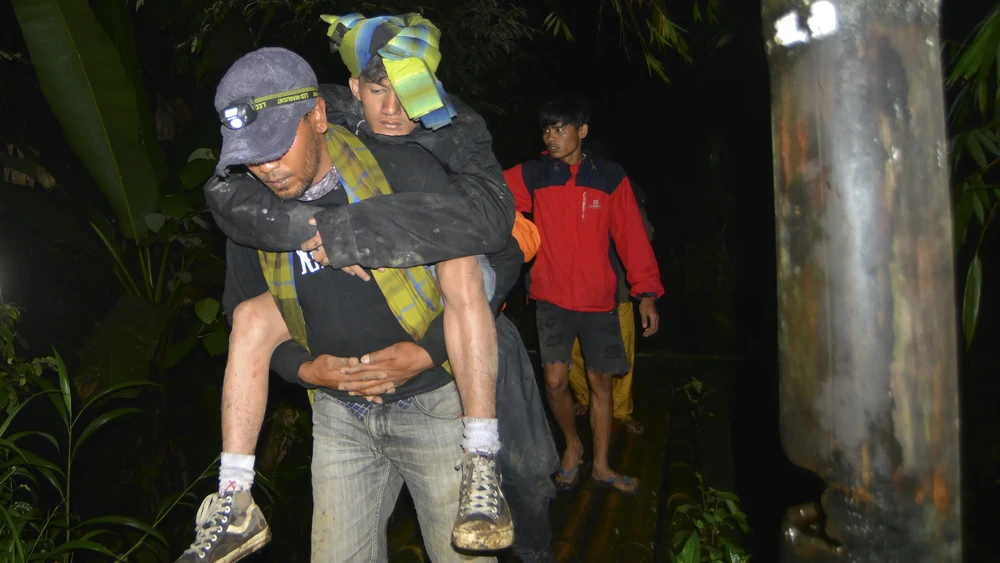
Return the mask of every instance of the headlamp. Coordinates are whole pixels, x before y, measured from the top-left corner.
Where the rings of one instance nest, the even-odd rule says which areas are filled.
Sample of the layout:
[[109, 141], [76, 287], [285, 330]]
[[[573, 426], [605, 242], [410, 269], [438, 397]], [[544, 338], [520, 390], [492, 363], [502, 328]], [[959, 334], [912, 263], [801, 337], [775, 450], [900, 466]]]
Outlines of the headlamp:
[[318, 89], [313, 86], [299, 89], [281, 92], [257, 98], [247, 97], [238, 99], [231, 102], [218, 113], [223, 125], [232, 130], [239, 130], [254, 122], [259, 112], [263, 110], [301, 101], [305, 101], [319, 97]]

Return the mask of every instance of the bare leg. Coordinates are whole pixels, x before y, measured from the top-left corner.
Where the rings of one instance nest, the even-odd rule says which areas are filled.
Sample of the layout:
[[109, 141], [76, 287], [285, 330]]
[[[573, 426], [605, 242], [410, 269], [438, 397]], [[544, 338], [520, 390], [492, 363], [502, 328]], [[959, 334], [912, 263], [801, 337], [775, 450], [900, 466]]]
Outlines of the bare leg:
[[600, 480], [604, 480], [618, 476], [610, 468], [608, 459], [613, 415], [612, 408], [612, 399], [613, 375], [588, 370], [587, 374], [591, 393], [590, 410], [590, 419], [593, 433], [594, 447], [594, 460], [593, 475]]
[[290, 338], [287, 328], [270, 294], [263, 294], [238, 305], [234, 312], [228, 359], [223, 386], [222, 405], [222, 426], [223, 452], [250, 455], [254, 453], [265, 414], [268, 394], [269, 368], [271, 355], [277, 346]]
[[195, 541], [175, 563], [197, 563], [203, 561], [236, 561], [260, 549], [270, 540], [271, 531], [250, 493], [254, 475], [254, 452], [266, 410], [270, 356], [280, 343], [290, 338], [285, 324], [270, 294], [263, 294], [239, 304], [234, 311], [228, 360], [223, 384], [222, 417], [223, 449], [219, 472], [219, 492], [205, 498], [197, 513]]
[[461, 549], [475, 551], [491, 551], [509, 547], [513, 541], [513, 525], [508, 507], [499, 486], [500, 480], [497, 475], [496, 458], [500, 445], [496, 415], [496, 393], [498, 366], [496, 325], [487, 299], [482, 268], [475, 256], [438, 263], [435, 268], [445, 303], [444, 320], [445, 340], [453, 375], [463, 404], [463, 448], [466, 452], [460, 463], [462, 473], [460, 489], [459, 508], [452, 534], [452, 544]]
[[481, 268], [475, 257], [466, 257], [439, 263], [436, 267], [438, 279], [445, 302], [444, 323], [446, 345], [452, 370], [462, 400], [465, 417], [496, 419], [497, 351], [497, 341], [494, 317], [487, 301]]
[[576, 428], [575, 415], [575, 406], [568, 388], [569, 376], [569, 365], [565, 363], [554, 363], [544, 366], [544, 374], [546, 385], [546, 394], [550, 407], [557, 422], [566, 439], [567, 446], [562, 458], [562, 468], [565, 473], [576, 468], [582, 456], [583, 448]]

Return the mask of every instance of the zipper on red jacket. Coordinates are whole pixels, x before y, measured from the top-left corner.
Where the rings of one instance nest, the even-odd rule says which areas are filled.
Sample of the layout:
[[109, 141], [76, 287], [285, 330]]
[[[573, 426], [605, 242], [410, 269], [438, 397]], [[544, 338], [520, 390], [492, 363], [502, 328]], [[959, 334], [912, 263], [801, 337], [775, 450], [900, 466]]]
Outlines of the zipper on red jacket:
[[581, 222], [584, 222], [585, 217], [584, 217], [587, 204], [587, 194], [586, 189], [584, 192], [583, 190], [583, 195], [581, 211]]

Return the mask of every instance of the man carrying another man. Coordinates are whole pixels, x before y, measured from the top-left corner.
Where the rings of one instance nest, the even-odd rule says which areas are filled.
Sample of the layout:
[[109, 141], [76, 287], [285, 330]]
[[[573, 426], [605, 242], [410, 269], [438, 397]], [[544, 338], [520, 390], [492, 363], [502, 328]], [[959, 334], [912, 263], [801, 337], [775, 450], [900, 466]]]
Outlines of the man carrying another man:
[[[436, 285], [428, 268], [369, 272], [359, 267], [343, 271], [320, 267], [323, 252], [257, 253], [230, 243], [226, 307], [233, 312], [234, 332], [224, 396], [224, 451], [231, 454], [232, 435], [237, 434], [242, 457], [220, 471], [220, 495], [207, 499], [198, 518], [203, 532], [191, 552], [214, 553], [212, 561], [233, 561], [260, 546], [214, 525], [234, 508], [249, 513], [255, 509], [247, 491], [253, 479], [252, 455], [266, 403], [266, 364], [273, 349], [276, 370], [290, 380], [325, 389], [314, 392], [314, 560], [345, 560], [365, 552], [384, 559], [384, 526], [402, 482], [406, 481], [415, 499], [428, 550], [435, 561], [455, 558], [441, 533], [441, 507], [458, 507], [458, 488], [444, 495], [458, 475], [446, 476], [448, 436], [464, 443], [462, 502], [454, 532], [455, 542], [500, 536], [500, 543], [475, 547], [500, 547], [510, 523], [492, 466], [498, 446], [495, 430], [470, 446], [477, 429], [465, 425], [467, 438], [462, 441], [461, 401], [444, 391], [450, 386], [443, 355], [423, 348], [441, 309]], [[227, 133], [219, 169], [244, 162], [274, 193], [338, 210], [359, 209], [341, 225], [376, 215], [372, 208], [415, 193], [361, 199], [389, 192], [387, 183], [401, 191], [447, 189], [452, 179], [428, 153], [412, 143], [369, 143], [367, 148], [345, 129], [327, 127], [324, 101], [308, 99], [303, 108], [315, 105], [302, 119], [294, 104], [261, 108], [257, 130], [247, 122]], [[305, 63], [287, 51], [264, 49], [237, 62], [220, 85], [217, 104], [224, 117], [237, 99], [250, 98], [256, 103], [268, 95], [315, 89], [315, 78]], [[378, 140], [405, 136], [415, 125], [402, 110], [374, 48], [354, 49], [369, 55], [364, 67], [352, 69], [352, 89], [364, 106], [365, 124]], [[206, 187], [216, 215], [229, 215], [230, 226], [244, 220], [269, 227], [256, 234], [292, 232], [308, 219], [260, 205], [259, 194], [246, 196], [240, 182], [224, 182]], [[468, 309], [492, 277], [489, 266], [467, 258], [451, 293], [460, 297], [456, 310]], [[412, 251], [420, 245], [410, 244], [381, 264], [395, 267], [428, 258]], [[419, 211], [433, 215], [433, 203], [454, 202], [456, 197], [421, 193], [425, 207]], [[518, 274], [502, 274], [497, 266], [499, 301]], [[381, 21], [372, 31], [392, 37], [392, 30], [421, 31], [394, 23], [387, 31]], [[437, 242], [438, 252], [468, 251], [470, 245]], [[438, 264], [438, 275], [449, 308], [447, 269]], [[424, 250], [434, 247], [433, 228], [425, 225], [415, 236], [427, 235]], [[378, 254], [378, 248], [355, 246], [362, 257]], [[437, 159], [456, 169], [457, 153]], [[291, 143], [290, 148], [265, 146], [275, 138], [277, 144]], [[374, 405], [343, 391], [374, 398]], [[315, 217], [323, 233], [325, 211]], [[351, 275], [374, 276], [374, 284]], [[386, 347], [368, 355], [375, 342]], [[451, 357], [460, 356], [446, 338]], [[488, 345], [471, 351], [482, 356]], [[513, 243], [518, 265], [522, 254]], [[356, 18], [347, 31], [364, 22]], [[280, 129], [295, 126], [290, 136]], [[446, 206], [445, 215], [461, 206]], [[351, 514], [334, 518], [347, 507]], [[260, 535], [267, 530], [260, 518]]]

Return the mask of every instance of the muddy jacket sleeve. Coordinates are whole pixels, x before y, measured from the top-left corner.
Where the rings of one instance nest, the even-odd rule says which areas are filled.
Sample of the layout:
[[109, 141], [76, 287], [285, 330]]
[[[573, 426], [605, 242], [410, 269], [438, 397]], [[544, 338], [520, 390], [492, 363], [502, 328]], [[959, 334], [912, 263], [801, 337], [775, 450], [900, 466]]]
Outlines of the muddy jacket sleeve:
[[222, 232], [231, 240], [242, 246], [274, 252], [299, 250], [301, 244], [315, 235], [317, 229], [308, 222], [320, 208], [299, 202], [280, 199], [263, 184], [249, 173], [236, 171], [224, 178], [214, 177], [204, 187], [205, 197], [214, 219]]
[[[348, 206], [324, 209], [316, 217], [323, 241], [337, 241], [336, 247], [327, 250], [331, 265], [337, 267], [359, 264], [368, 267], [406, 267], [437, 262], [460, 257], [497, 252], [506, 246], [514, 221], [514, 203], [505, 183], [502, 170], [492, 150], [492, 139], [481, 116], [457, 99], [451, 98], [458, 114], [451, 125], [434, 132], [420, 129], [405, 138], [379, 137], [387, 142], [406, 142], [420, 145], [438, 160], [448, 174], [451, 190], [446, 193], [398, 193], [389, 198], [376, 198]], [[328, 116], [349, 125], [354, 120], [354, 132], [366, 126], [359, 122], [360, 106], [344, 88], [323, 85], [320, 91], [328, 102]]]

